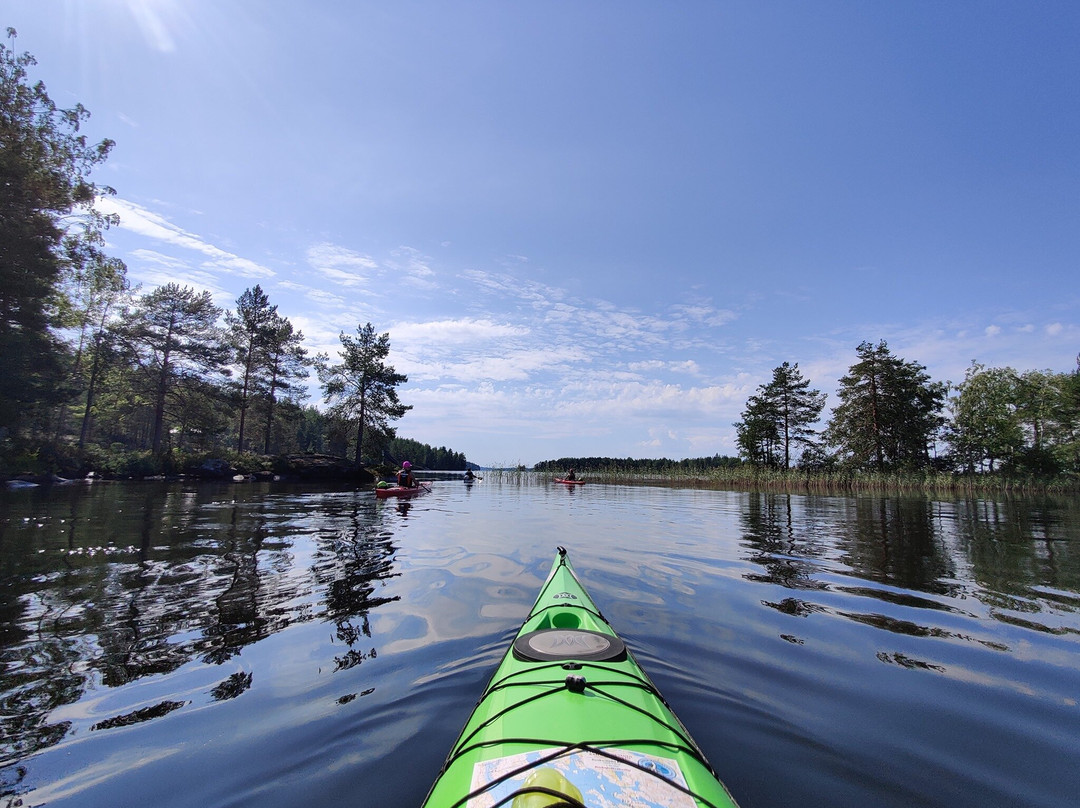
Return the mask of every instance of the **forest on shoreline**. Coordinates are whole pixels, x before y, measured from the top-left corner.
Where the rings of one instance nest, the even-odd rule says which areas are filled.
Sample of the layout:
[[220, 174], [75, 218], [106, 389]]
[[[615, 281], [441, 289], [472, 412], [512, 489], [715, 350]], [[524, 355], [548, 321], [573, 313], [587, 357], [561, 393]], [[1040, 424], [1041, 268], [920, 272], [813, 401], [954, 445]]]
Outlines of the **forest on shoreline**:
[[567, 457], [535, 464], [535, 471], [562, 473], [570, 469], [608, 480], [658, 479], [701, 480], [736, 487], [828, 488], [886, 490], [1080, 490], [1080, 359], [1072, 373], [988, 367], [973, 361], [959, 384], [931, 380], [924, 365], [895, 356], [883, 341], [858, 345], [857, 360], [839, 381], [836, 404], [822, 423], [827, 397], [810, 385], [795, 363], [783, 362], [749, 399], [735, 426], [739, 455], [678, 460]]
[[[16, 31], [7, 29], [8, 46], [0, 43], [0, 346], [0, 480], [21, 475], [45, 479], [94, 475], [125, 478], [184, 474], [207, 475], [215, 468], [254, 474], [288, 466], [286, 458], [329, 456], [345, 459], [353, 468], [393, 466], [409, 456], [418, 467], [466, 468], [464, 454], [397, 438], [393, 423], [411, 408], [400, 401], [396, 389], [408, 379], [388, 364], [389, 334], [378, 334], [371, 323], [359, 324], [354, 334], [340, 333], [341, 350], [335, 361], [326, 354], [309, 355], [304, 336], [257, 285], [245, 290], [228, 311], [215, 305], [211, 293], [170, 282], [145, 291], [129, 283], [126, 264], [106, 253], [106, 232], [120, 220], [97, 210], [99, 201], [116, 191], [89, 178], [109, 157], [114, 141], [90, 142], [80, 131], [90, 114], [81, 104], [63, 110], [50, 98], [44, 84], [29, 77], [35, 58], [15, 52]], [[307, 404], [311, 376], [318, 377], [324, 408]]]

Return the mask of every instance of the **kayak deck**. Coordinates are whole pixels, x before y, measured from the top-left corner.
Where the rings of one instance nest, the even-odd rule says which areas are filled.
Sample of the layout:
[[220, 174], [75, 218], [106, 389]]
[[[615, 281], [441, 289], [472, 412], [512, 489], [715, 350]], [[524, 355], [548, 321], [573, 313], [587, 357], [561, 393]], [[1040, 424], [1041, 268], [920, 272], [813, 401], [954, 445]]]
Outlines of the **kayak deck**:
[[662, 806], [666, 808], [727, 807], [736, 805], [690, 736], [579, 583], [562, 547], [536, 602], [454, 746], [425, 803], [425, 808], [568, 805], [573, 806]]

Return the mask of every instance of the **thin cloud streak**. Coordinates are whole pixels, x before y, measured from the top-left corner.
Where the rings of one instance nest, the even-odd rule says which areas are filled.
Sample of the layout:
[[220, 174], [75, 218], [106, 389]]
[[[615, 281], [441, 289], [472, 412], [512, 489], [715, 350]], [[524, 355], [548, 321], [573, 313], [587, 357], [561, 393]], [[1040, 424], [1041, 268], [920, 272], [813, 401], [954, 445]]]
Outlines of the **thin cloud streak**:
[[209, 270], [216, 270], [246, 278], [269, 278], [275, 275], [274, 271], [255, 262], [219, 248], [173, 224], [163, 216], [134, 203], [115, 197], [101, 197], [95, 206], [106, 215], [117, 214], [120, 220], [120, 228], [149, 240], [183, 248], [203, 254], [209, 259], [202, 265]]

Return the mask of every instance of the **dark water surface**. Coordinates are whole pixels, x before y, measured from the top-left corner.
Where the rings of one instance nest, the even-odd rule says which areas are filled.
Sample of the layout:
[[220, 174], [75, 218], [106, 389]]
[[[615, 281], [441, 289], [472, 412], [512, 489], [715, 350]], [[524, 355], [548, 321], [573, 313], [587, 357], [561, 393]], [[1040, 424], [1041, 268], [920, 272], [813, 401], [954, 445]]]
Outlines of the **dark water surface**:
[[467, 488], [459, 481], [439, 481], [433, 493], [407, 504], [375, 500], [371, 493], [257, 485], [112, 484], [0, 492], [0, 806], [417, 806], [539, 587], [559, 544], [565, 545], [587, 589], [689, 728], [744, 808], [783, 806], [1066, 806], [1080, 803], [1080, 506], [1074, 498], [941, 501], [923, 498], [815, 496], [595, 485], [569, 489], [533, 479], [500, 483], [491, 479]]

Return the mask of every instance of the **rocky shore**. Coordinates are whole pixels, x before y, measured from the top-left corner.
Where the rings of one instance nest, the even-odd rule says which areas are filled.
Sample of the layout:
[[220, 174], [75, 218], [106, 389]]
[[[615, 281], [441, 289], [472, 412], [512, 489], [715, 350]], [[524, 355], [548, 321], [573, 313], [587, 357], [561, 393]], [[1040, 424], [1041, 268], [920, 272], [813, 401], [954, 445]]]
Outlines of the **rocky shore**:
[[311, 482], [344, 482], [360, 484], [373, 484], [377, 473], [370, 469], [356, 466], [347, 458], [322, 454], [293, 454], [272, 457], [269, 468], [245, 468], [224, 459], [208, 459], [196, 466], [174, 475], [118, 476], [96, 472], [40, 475], [27, 473], [0, 477], [0, 483], [13, 487], [66, 484], [97, 480], [179, 480], [188, 479], [241, 482], [254, 481]]

